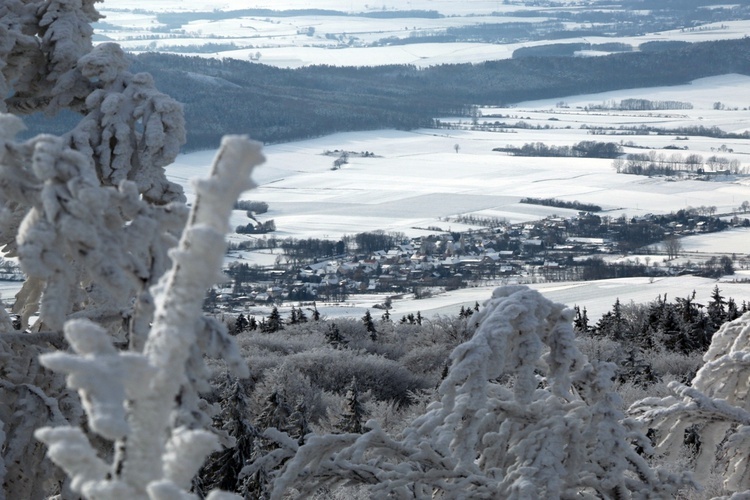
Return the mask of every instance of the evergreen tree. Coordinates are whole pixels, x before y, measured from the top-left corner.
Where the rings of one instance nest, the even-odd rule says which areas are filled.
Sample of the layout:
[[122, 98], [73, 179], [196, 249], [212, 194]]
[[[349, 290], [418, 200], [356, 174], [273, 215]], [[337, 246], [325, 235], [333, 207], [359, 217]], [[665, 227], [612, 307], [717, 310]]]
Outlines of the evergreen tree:
[[251, 316], [248, 321], [248, 330], [253, 331], [254, 331], [259, 328], [258, 327], [258, 323], [254, 316]]
[[718, 330], [723, 323], [727, 321], [727, 312], [726, 307], [727, 303], [724, 298], [720, 293], [718, 285], [715, 286], [712, 292], [711, 298], [707, 305], [706, 312], [708, 316], [708, 326], [710, 330], [714, 332]]
[[308, 419], [308, 413], [304, 401], [300, 401], [295, 407], [294, 412], [291, 414], [287, 428], [287, 430], [290, 436], [297, 439], [300, 445], [304, 443], [304, 437], [311, 432], [311, 430]]
[[391, 320], [391, 316], [389, 310], [386, 309], [386, 310], [382, 316], [381, 317], [383, 322], [390, 322]]
[[281, 317], [277, 307], [275, 305], [272, 310], [265, 323], [265, 327], [261, 330], [268, 333], [272, 333], [283, 329], [283, 320]]
[[585, 306], [582, 311], [577, 305], [573, 307], [575, 312], [574, 323], [574, 327], [576, 331], [580, 333], [585, 334], [589, 332], [589, 321]]
[[247, 318], [241, 312], [235, 321], [234, 330], [235, 335], [243, 332], [247, 330], [249, 326], [249, 322]]
[[630, 382], [642, 387], [647, 387], [658, 380], [653, 372], [652, 367], [649, 363], [645, 361], [641, 353], [635, 347], [631, 347], [623, 360], [622, 358], [618, 364], [618, 370], [617, 377], [620, 382]]
[[707, 333], [708, 327], [707, 319], [695, 302], [695, 290], [692, 294], [685, 298], [678, 297], [676, 300], [677, 303], [675, 307], [679, 325], [678, 331], [667, 344], [671, 349], [687, 354], [698, 351], [705, 351], [710, 343], [710, 339], [711, 335]]
[[242, 492], [242, 485], [239, 479], [240, 473], [243, 467], [254, 458], [256, 450], [256, 441], [260, 435], [255, 426], [249, 421], [249, 405], [242, 386], [238, 381], [227, 379], [221, 399], [221, 413], [215, 420], [216, 427], [222, 429], [232, 440], [233, 444], [211, 455], [198, 474], [199, 493], [203, 494], [215, 488], [219, 488], [225, 491], [234, 492]]
[[657, 341], [663, 338], [663, 328], [665, 324], [665, 315], [670, 314], [668, 311], [669, 306], [666, 302], [666, 293], [662, 300], [661, 293], [654, 302], [649, 304], [646, 318], [637, 336], [636, 342], [641, 349], [648, 350], [652, 349], [657, 345]]
[[732, 321], [740, 317], [741, 314], [734, 299], [730, 297], [727, 302], [727, 316], [726, 321]]
[[256, 420], [256, 426], [260, 429], [276, 428], [280, 430], [286, 430], [292, 411], [286, 401], [286, 398], [279, 391], [275, 391], [266, 398], [264, 406]]
[[308, 319], [302, 307], [300, 306], [297, 310], [297, 321], [300, 323], [305, 323], [309, 320]]
[[612, 310], [604, 314], [597, 324], [596, 330], [599, 335], [608, 337], [616, 341], [620, 341], [624, 340], [627, 328], [627, 323], [623, 317], [622, 310], [619, 298], [617, 298]]
[[336, 349], [343, 348], [347, 343], [341, 334], [339, 329], [335, 322], [331, 322], [325, 335], [327, 342], [331, 345]]
[[363, 424], [366, 417], [366, 413], [363, 406], [360, 401], [360, 397], [356, 379], [352, 379], [347, 391], [345, 398], [345, 405], [341, 417], [336, 425], [336, 429], [342, 433], [353, 433], [360, 434], [364, 432], [365, 428]]
[[371, 315], [369, 309], [368, 309], [362, 319], [362, 321], [367, 331], [370, 335], [371, 341], [377, 341], [377, 333], [376, 328]]
[[321, 317], [321, 316], [319, 312], [315, 303], [313, 303], [313, 313], [312, 317], [314, 321], [319, 321]]
[[[266, 499], [270, 497], [271, 485], [271, 469], [275, 464], [267, 463], [262, 459], [278, 447], [278, 443], [262, 437], [256, 449], [256, 453], [253, 458], [254, 466], [245, 479], [241, 493], [245, 498], [260, 499]], [[263, 408], [256, 421], [256, 428], [262, 431], [273, 428], [283, 432], [287, 431], [292, 415], [292, 411], [283, 395], [275, 390], [266, 400]]]
[[298, 322], [298, 315], [296, 307], [293, 305], [291, 310], [290, 319], [290, 324], [297, 324]]

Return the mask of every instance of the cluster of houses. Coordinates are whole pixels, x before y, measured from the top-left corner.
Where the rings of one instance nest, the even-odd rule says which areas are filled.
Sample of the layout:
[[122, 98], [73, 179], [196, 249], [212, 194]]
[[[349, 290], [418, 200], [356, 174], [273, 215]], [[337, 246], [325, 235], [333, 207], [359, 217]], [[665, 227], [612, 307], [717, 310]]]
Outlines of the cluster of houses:
[[718, 224], [719, 219], [708, 215], [655, 216], [608, 218], [588, 212], [581, 212], [575, 217], [552, 217], [530, 223], [508, 224], [460, 233], [441, 233], [397, 242], [391, 248], [362, 253], [354, 249], [338, 255], [304, 261], [278, 259], [275, 266], [265, 269], [238, 262], [229, 267], [228, 274], [233, 278], [221, 298], [236, 305], [252, 301], [259, 304], [307, 301], [344, 301], [351, 294], [366, 293], [400, 294], [408, 292], [427, 294], [433, 288], [454, 289], [473, 283], [513, 281], [586, 279], [585, 268], [587, 259], [604, 254], [618, 253], [653, 243], [667, 235], [679, 236], [723, 228], [727, 224]]

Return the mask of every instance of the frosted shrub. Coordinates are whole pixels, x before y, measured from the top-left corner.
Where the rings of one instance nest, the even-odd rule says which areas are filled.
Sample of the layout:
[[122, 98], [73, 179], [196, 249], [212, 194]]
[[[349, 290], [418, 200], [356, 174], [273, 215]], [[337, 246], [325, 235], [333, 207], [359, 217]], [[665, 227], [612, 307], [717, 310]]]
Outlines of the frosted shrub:
[[419, 347], [412, 349], [400, 359], [400, 363], [414, 373], [420, 375], [427, 376], [437, 385], [438, 381], [433, 377], [439, 377], [447, 364], [450, 351], [448, 347], [441, 344]]
[[[34, 435], [49, 447], [49, 456], [72, 478], [71, 489], [88, 498], [172, 498], [186, 491], [206, 456], [218, 446], [218, 440], [213, 434], [195, 427], [207, 421], [189, 402], [197, 401], [197, 390], [207, 388], [207, 373], [202, 360], [204, 354], [223, 356], [237, 375], [245, 377], [250, 374], [226, 330], [216, 322], [201, 319], [201, 306], [205, 292], [218, 277], [224, 253], [224, 236], [233, 201], [243, 189], [250, 188], [249, 173], [262, 159], [258, 145], [239, 138], [228, 138], [217, 156], [210, 179], [197, 184], [196, 200], [177, 250], [172, 253], [173, 267], [153, 289], [155, 309], [153, 322], [142, 350], [118, 351], [113, 347], [104, 329], [88, 320], [80, 319], [66, 322], [65, 336], [75, 353], [50, 353], [42, 356], [42, 363], [53, 370], [66, 373], [69, 386], [78, 390], [88, 417], [88, 425], [93, 432], [114, 443], [115, 453], [111, 463], [104, 461], [79, 427], [65, 426], [41, 428]], [[178, 395], [183, 407], [174, 405]]]
[[253, 398], [257, 402], [256, 407], [260, 407], [262, 402], [266, 400], [273, 392], [280, 392], [291, 405], [303, 404], [309, 421], [316, 424], [327, 416], [328, 408], [334, 404], [334, 398], [311, 383], [310, 378], [296, 369], [284, 365], [266, 371], [263, 375], [263, 380], [257, 385], [253, 394]]
[[[129, 73], [127, 59], [120, 48], [112, 44], [91, 45], [92, 23], [100, 18], [92, 0], [11, 0], [0, 3], [0, 246], [7, 255], [17, 256], [27, 278], [13, 305], [29, 334], [13, 333], [5, 313], [0, 314], [0, 355], [3, 368], [0, 378], [0, 418], [5, 438], [0, 463], [4, 494], [9, 498], [42, 498], [48, 493], [60, 493], [61, 473], [42, 458], [45, 449], [32, 441], [33, 428], [43, 425], [78, 425], [84, 423], [83, 409], [74, 391], [64, 386], [65, 377], [41, 368], [39, 354], [75, 346], [82, 357], [63, 361], [71, 388], [83, 391], [90, 425], [110, 437], [123, 433], [121, 409], [102, 396], [101, 387], [87, 387], [83, 376], [72, 375], [78, 362], [93, 374], [103, 371], [109, 359], [113, 373], [143, 370], [138, 357], [116, 357], [111, 339], [139, 354], [144, 347], [156, 304], [151, 289], [171, 265], [168, 252], [177, 242], [188, 215], [181, 187], [167, 180], [164, 169], [177, 156], [185, 135], [182, 105], [156, 90], [150, 75]], [[43, 135], [22, 141], [15, 139], [24, 126], [17, 115], [39, 112], [52, 115], [66, 108], [83, 116], [75, 128], [60, 137]], [[212, 322], [200, 321], [190, 327], [205, 333], [189, 353], [204, 348], [217, 353], [225, 339]], [[82, 434], [69, 429], [54, 432], [68, 444], [86, 441]], [[90, 474], [102, 472], [100, 459], [81, 450]], [[183, 401], [192, 405], [193, 388], [186, 383]], [[116, 399], [123, 395], [123, 387], [109, 395]], [[63, 323], [71, 322], [63, 338]], [[81, 487], [80, 480], [64, 486]], [[100, 377], [104, 385], [112, 378]]]
[[606, 337], [596, 337], [585, 335], [579, 335], [576, 339], [577, 346], [581, 351], [590, 361], [605, 362], [615, 362], [620, 356], [623, 349], [620, 343]]
[[703, 363], [703, 355], [699, 352], [694, 352], [686, 355], [678, 352], [670, 351], [662, 349], [643, 350], [643, 355], [646, 360], [652, 367], [655, 373], [661, 377], [669, 376], [673, 379], [686, 382], [693, 378]]
[[750, 447], [750, 356], [750, 314], [746, 314], [740, 318], [724, 325], [713, 336], [709, 349], [703, 357], [704, 363], [688, 386], [675, 382], [668, 384], [672, 395], [664, 398], [646, 398], [634, 404], [630, 410], [656, 431], [657, 451], [663, 456], [669, 458], [679, 455], [684, 445], [685, 431], [691, 428], [698, 432], [700, 448], [692, 463], [695, 469], [696, 479], [703, 483], [709, 482], [717, 474], [723, 476], [723, 487], [727, 492], [739, 494], [738, 498], [747, 498], [750, 494], [750, 465], [747, 452]]
[[[424, 498], [444, 496], [450, 498], [578, 498], [671, 497], [685, 481], [681, 476], [651, 468], [633, 447], [633, 442], [648, 449], [648, 440], [619, 409], [621, 403], [612, 391], [612, 365], [591, 365], [576, 346], [572, 324], [572, 311], [544, 299], [539, 293], [523, 287], [498, 288], [482, 310], [471, 318], [480, 324], [473, 338], [454, 349], [448, 374], [439, 389], [439, 400], [429, 405], [425, 413], [415, 418], [398, 437], [388, 436], [374, 419], [367, 423], [370, 430], [364, 434], [308, 436], [304, 445], [298, 446], [286, 440], [276, 459], [289, 458], [275, 480], [272, 498], [281, 498], [291, 488], [304, 497], [322, 487], [331, 489], [344, 484], [367, 484], [370, 497]], [[495, 382], [509, 376], [515, 378], [512, 390]]]
[[422, 377], [415, 375], [395, 361], [361, 352], [321, 348], [315, 350], [293, 355], [286, 358], [282, 366], [283, 369], [296, 370], [308, 377], [313, 385], [327, 391], [344, 394], [351, 380], [355, 378], [361, 391], [370, 391], [377, 400], [392, 400], [402, 404], [408, 402], [411, 392], [430, 387]]

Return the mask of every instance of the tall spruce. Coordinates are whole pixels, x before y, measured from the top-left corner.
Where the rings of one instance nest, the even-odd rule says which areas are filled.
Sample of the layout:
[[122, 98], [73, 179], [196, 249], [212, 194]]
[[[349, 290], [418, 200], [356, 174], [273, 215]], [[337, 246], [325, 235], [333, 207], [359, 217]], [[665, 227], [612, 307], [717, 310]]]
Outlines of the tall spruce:
[[377, 341], [377, 331], [370, 312], [368, 309], [362, 319], [363, 324], [372, 341]]
[[198, 474], [199, 493], [204, 494], [215, 488], [219, 488], [225, 491], [240, 493], [244, 487], [240, 478], [240, 474], [244, 466], [248, 464], [256, 455], [257, 441], [260, 435], [257, 429], [250, 421], [249, 403], [241, 383], [228, 377], [222, 392], [221, 403], [221, 413], [215, 420], [216, 427], [224, 431], [229, 438], [229, 445], [225, 446], [222, 450], [211, 455]]
[[364, 424], [366, 417], [366, 412], [360, 400], [360, 392], [355, 378], [353, 378], [346, 392], [344, 407], [341, 416], [336, 425], [336, 430], [342, 433], [354, 433], [359, 434], [363, 433], [365, 429]]
[[276, 332], [284, 328], [283, 324], [283, 320], [276, 306], [274, 306], [266, 321], [264, 326], [263, 331], [267, 333], [271, 333]]

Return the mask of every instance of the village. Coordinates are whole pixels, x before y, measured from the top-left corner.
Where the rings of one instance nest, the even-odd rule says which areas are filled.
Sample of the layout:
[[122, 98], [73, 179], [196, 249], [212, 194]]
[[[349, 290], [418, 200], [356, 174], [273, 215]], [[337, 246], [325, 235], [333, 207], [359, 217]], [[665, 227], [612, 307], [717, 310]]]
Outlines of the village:
[[714, 215], [713, 207], [701, 207], [664, 215], [649, 215], [633, 218], [622, 216], [616, 218], [583, 211], [571, 217], [554, 216], [533, 222], [513, 224], [494, 219], [461, 218], [483, 228], [462, 232], [442, 232], [417, 238], [407, 238], [401, 233], [361, 233], [338, 241], [278, 239], [266, 235], [247, 244], [232, 245], [227, 257], [248, 255], [247, 250], [272, 251], [277, 254], [274, 265], [265, 267], [238, 259], [225, 270], [231, 279], [220, 288], [209, 291], [206, 303], [207, 311], [238, 311], [254, 305], [312, 302], [340, 302], [355, 294], [381, 294], [387, 297], [411, 293], [417, 298], [426, 297], [437, 291], [476, 285], [605, 279], [610, 278], [688, 274], [715, 276], [733, 274], [735, 267], [747, 267], [748, 255], [709, 255], [685, 260], [680, 242], [682, 236], [720, 231], [732, 227], [749, 227], [750, 220], [739, 213]]

